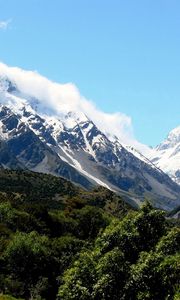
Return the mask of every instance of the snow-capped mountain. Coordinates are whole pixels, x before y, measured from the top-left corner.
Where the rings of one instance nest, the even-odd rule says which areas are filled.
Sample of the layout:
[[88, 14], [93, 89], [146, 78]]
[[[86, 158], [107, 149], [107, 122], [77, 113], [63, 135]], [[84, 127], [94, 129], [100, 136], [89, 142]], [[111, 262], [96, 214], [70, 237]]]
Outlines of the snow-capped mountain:
[[180, 184], [180, 126], [178, 126], [178, 127], [174, 129], [169, 133], [167, 137], [161, 144], [156, 147], [151, 158], [152, 162], [155, 164], [165, 172], [175, 181], [179, 184]]
[[[41, 172], [50, 173], [58, 176], [62, 176], [86, 188], [90, 188], [96, 185], [102, 185], [119, 193], [128, 201], [136, 205], [146, 198], [150, 199], [155, 206], [170, 210], [176, 207], [180, 204], [180, 187], [175, 183], [149, 160], [132, 147], [123, 145], [118, 138], [110, 134], [106, 135], [87, 115], [81, 109], [68, 111], [68, 107], [64, 99], [71, 96], [64, 92], [62, 96], [64, 100], [59, 102], [58, 111], [49, 108], [45, 99], [49, 96], [42, 91], [41, 93], [34, 88], [33, 93], [26, 89], [27, 79], [26, 79], [24, 88], [20, 79], [1, 72], [0, 68], [0, 151], [0, 163], [1, 167], [15, 168], [26, 168], [34, 171]], [[55, 84], [56, 92], [59, 93], [58, 84]], [[26, 71], [22, 74], [26, 77]]]

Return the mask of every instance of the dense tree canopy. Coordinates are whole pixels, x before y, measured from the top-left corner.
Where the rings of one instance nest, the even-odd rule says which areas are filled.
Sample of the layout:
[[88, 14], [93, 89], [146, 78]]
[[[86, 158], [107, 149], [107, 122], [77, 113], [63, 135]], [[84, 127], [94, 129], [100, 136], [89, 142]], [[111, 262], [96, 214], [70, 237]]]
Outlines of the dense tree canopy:
[[[180, 270], [180, 230], [175, 221], [168, 220], [162, 211], [153, 209], [148, 203], [139, 211], [135, 211], [125, 204], [120, 197], [103, 188], [98, 188], [91, 192], [84, 191], [63, 180], [46, 175], [38, 175], [30, 172], [26, 173], [10, 171], [5, 171], [0, 177], [3, 187], [0, 191], [0, 299], [5, 300], [23, 299], [50, 300], [143, 300], [180, 300], [179, 286]], [[8, 186], [6, 190], [4, 184]]]
[[145, 299], [153, 300], [166, 299], [175, 299], [178, 294], [178, 287], [180, 275], [180, 263], [179, 247], [180, 229], [176, 228], [170, 228], [162, 212], [154, 209], [148, 204], [139, 212], [128, 214], [122, 221], [113, 220], [109, 226], [104, 230], [103, 234], [96, 239], [93, 249], [87, 253], [87, 251], [82, 251], [80, 256], [68, 270], [64, 273], [63, 282], [59, 289], [59, 299], [63, 300], [80, 299], [85, 300], [92, 299], [96, 300], [100, 299], [105, 300], [111, 299], [116, 300], [120, 299], [124, 300]]

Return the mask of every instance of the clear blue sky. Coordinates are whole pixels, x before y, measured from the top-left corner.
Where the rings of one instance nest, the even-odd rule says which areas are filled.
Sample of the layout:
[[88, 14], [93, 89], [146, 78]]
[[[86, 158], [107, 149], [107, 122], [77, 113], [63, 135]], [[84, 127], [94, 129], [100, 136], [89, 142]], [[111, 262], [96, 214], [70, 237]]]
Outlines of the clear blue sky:
[[53, 80], [61, 82], [74, 82], [85, 97], [93, 100], [99, 108], [107, 112], [119, 111], [131, 116], [136, 138], [140, 141], [149, 145], [156, 145], [165, 137], [168, 131], [180, 124], [180, 0], [175, 0], [0, 0], [0, 21], [12, 19], [7, 29], [0, 28], [0, 61], [10, 65], [35, 70]]

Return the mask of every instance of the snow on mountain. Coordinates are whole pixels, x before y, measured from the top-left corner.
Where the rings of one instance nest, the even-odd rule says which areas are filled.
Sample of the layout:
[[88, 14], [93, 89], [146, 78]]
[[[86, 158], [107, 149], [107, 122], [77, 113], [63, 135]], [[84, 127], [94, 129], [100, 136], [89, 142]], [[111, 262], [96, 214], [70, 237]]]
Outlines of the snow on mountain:
[[106, 113], [98, 109], [94, 103], [81, 95], [77, 87], [71, 83], [62, 84], [51, 81], [34, 71], [27, 71], [14, 67], [10, 67], [0, 62], [0, 76], [8, 79], [15, 88], [21, 92], [21, 95], [31, 103], [38, 113], [50, 114], [53, 116], [59, 116], [61, 120], [68, 112], [80, 112], [85, 114], [89, 119], [93, 121], [100, 130], [106, 135], [111, 134], [109, 135], [117, 136], [120, 142], [132, 146], [145, 154], [149, 152], [149, 148], [147, 146], [140, 143], [134, 138], [132, 125], [130, 117], [120, 112], [110, 113]]
[[[74, 182], [83, 186], [86, 188], [90, 188], [95, 185], [102, 185], [121, 194], [128, 201], [136, 205], [143, 201], [145, 197], [149, 198], [155, 206], [169, 210], [179, 205], [180, 201], [179, 196], [180, 188], [153, 163], [132, 146], [127, 146], [116, 133], [123, 132], [120, 124], [119, 130], [111, 130], [113, 125], [119, 124], [116, 119], [119, 116], [107, 116], [105, 114], [97, 112], [94, 107], [85, 100], [79, 99], [79, 93], [71, 84], [68, 88], [52, 82], [33, 72], [27, 72], [22, 70], [10, 68], [0, 64], [0, 143], [0, 151], [3, 155], [0, 159], [0, 165], [10, 167], [18, 166], [40, 172], [49, 173], [67, 178]], [[106, 128], [102, 127], [101, 118], [106, 122]], [[128, 123], [129, 121], [120, 117], [120, 122]], [[38, 87], [41, 85], [43, 80], [43, 89]], [[89, 117], [94, 114], [97, 117]], [[7, 160], [7, 152], [9, 156]]]
[[180, 126], [178, 126], [178, 127], [174, 129], [169, 133], [167, 137], [161, 144], [156, 147], [151, 157], [151, 161], [155, 164], [165, 172], [171, 176], [171, 178], [179, 184], [180, 184]]

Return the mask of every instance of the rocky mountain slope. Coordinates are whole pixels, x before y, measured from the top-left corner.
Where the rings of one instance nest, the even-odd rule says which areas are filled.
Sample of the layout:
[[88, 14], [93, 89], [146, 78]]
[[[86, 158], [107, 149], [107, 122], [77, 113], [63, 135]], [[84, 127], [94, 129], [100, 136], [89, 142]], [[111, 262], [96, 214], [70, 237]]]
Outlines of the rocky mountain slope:
[[23, 168], [39, 172], [48, 173], [55, 175], [62, 176], [88, 189], [96, 185], [101, 185], [107, 188], [115, 191], [123, 195], [125, 199], [135, 206], [141, 204], [139, 203], [148, 197], [155, 206], [170, 210], [178, 206], [180, 202], [180, 187], [175, 183], [149, 160], [136, 151], [131, 147], [122, 145], [117, 137], [106, 135], [81, 111], [64, 111], [56, 113], [47, 109], [46, 104], [42, 100], [31, 95], [23, 92], [17, 80], [2, 74], [0, 77], [0, 132], [0, 165], [4, 168]]

